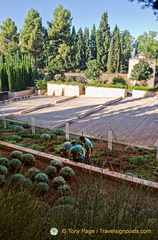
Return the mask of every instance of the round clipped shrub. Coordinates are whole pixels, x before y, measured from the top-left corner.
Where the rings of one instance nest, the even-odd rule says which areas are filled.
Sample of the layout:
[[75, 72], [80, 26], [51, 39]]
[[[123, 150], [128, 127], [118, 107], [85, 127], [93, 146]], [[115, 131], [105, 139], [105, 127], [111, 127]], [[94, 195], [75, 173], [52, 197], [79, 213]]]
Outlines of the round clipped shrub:
[[21, 162], [25, 165], [31, 165], [35, 163], [36, 161], [35, 157], [34, 156], [34, 155], [27, 153], [25, 155], [24, 153], [21, 157]]
[[57, 171], [58, 171], [63, 167], [63, 163], [59, 160], [53, 160], [49, 163], [53, 166], [56, 167]]
[[49, 180], [48, 176], [44, 173], [38, 173], [35, 177], [34, 179], [38, 182], [44, 182], [48, 183], [49, 181]]
[[22, 137], [28, 137], [29, 136], [29, 132], [26, 130], [22, 130], [18, 132], [18, 135]]
[[62, 176], [58, 176], [58, 177], [53, 178], [52, 182], [52, 186], [55, 188], [57, 188], [63, 185], [65, 185], [65, 181], [63, 177]]
[[37, 168], [33, 167], [29, 169], [28, 170], [28, 175], [29, 179], [34, 180], [35, 176], [39, 173], [41, 172], [41, 170]]
[[62, 129], [55, 129], [54, 132], [56, 135], [61, 135], [61, 136], [65, 134], [65, 131]]
[[9, 160], [7, 158], [3, 157], [1, 158], [0, 159], [0, 165], [2, 165], [8, 167], [9, 165]]
[[45, 182], [40, 182], [36, 185], [35, 192], [35, 193], [39, 195], [43, 195], [47, 193], [49, 190], [49, 185]]
[[117, 76], [112, 79], [112, 84], [116, 85], [114, 84], [118, 85], [116, 84], [126, 85], [126, 82], [124, 78], [120, 76]]
[[11, 183], [16, 183], [20, 181], [21, 179], [25, 179], [25, 176], [21, 174], [14, 174], [13, 176], [12, 174], [10, 181], [11, 179]]
[[68, 185], [65, 185], [58, 187], [58, 195], [61, 196], [66, 196], [70, 195], [70, 191], [71, 191], [70, 187]]
[[7, 140], [12, 141], [18, 142], [22, 140], [22, 137], [17, 135], [11, 135], [13, 136], [9, 137], [10, 138]]
[[22, 164], [20, 160], [18, 159], [13, 159], [9, 161], [9, 169], [12, 171], [18, 171], [22, 168]]
[[0, 175], [2, 175], [6, 176], [8, 173], [8, 168], [5, 166], [0, 165]]
[[66, 219], [71, 216], [73, 216], [76, 212], [75, 206], [69, 204], [65, 204], [63, 205], [58, 205], [53, 207], [51, 212], [53, 216], [54, 214], [54, 216], [57, 215], [61, 215], [62, 217], [62, 218]]
[[50, 135], [52, 139], [56, 139], [57, 137], [57, 136], [54, 132], [50, 131], [48, 131], [44, 132]]
[[40, 138], [46, 140], [46, 141], [50, 141], [51, 140], [51, 136], [48, 134], [44, 133], [42, 134], [41, 134]]
[[10, 155], [11, 160], [12, 159], [15, 158], [20, 160], [22, 155], [23, 155], [23, 152], [21, 151], [15, 150], [17, 151], [12, 151]]
[[63, 197], [59, 197], [54, 203], [54, 206], [67, 204], [74, 205], [75, 207], [76, 203], [76, 199], [74, 197], [70, 196], [61, 196]]
[[18, 182], [19, 187], [22, 187], [29, 190], [30, 189], [31, 189], [33, 184], [31, 180], [29, 179], [24, 177], [24, 180], [22, 177]]
[[63, 147], [64, 148], [68, 150], [70, 150], [70, 149], [72, 146], [71, 142], [66, 142], [62, 145]]
[[0, 175], [0, 187], [7, 182], [6, 181], [6, 180], [4, 175]]
[[[13, 128], [15, 132], [24, 131], [25, 129], [21, 126], [17, 126], [19, 125], [16, 126]], [[13, 126], [13, 125], [12, 124], [12, 126]]]
[[136, 165], [142, 165], [146, 163], [146, 159], [144, 157], [140, 156], [133, 156], [129, 158], [128, 161], [133, 164]]
[[128, 153], [134, 153], [135, 152], [135, 148], [134, 147], [129, 145], [130, 146], [126, 146], [125, 151]]
[[45, 174], [50, 178], [54, 178], [57, 171], [56, 167], [52, 166], [48, 166], [45, 170]]
[[75, 175], [75, 173], [72, 168], [71, 168], [67, 166], [65, 167], [64, 167], [60, 170], [59, 174], [60, 172], [60, 175], [64, 177], [64, 179], [68, 180], [73, 178]]

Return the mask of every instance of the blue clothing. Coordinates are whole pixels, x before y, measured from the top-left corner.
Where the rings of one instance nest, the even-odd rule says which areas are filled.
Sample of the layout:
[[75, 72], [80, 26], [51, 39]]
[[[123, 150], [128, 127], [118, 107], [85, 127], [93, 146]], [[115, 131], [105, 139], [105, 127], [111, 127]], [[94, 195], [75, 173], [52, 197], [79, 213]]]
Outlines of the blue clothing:
[[70, 148], [70, 152], [72, 153], [72, 156], [74, 160], [79, 160], [84, 158], [83, 149], [81, 145], [74, 145], [74, 146]]
[[91, 149], [95, 148], [94, 147], [90, 140], [87, 138], [86, 137], [84, 143], [86, 150]]

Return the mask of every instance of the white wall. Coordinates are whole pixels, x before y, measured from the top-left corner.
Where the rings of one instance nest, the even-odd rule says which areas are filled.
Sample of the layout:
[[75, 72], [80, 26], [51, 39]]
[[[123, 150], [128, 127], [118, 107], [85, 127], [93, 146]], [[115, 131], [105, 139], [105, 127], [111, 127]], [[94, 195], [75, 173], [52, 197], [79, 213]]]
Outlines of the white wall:
[[85, 95], [89, 97], [121, 97], [125, 98], [127, 95], [127, 89], [113, 88], [106, 88], [100, 87], [86, 86], [85, 91]]

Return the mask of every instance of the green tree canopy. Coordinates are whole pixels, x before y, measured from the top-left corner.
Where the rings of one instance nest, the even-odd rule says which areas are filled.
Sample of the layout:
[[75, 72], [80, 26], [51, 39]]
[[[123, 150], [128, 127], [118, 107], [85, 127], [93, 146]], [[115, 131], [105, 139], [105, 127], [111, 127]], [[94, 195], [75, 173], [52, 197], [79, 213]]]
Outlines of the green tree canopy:
[[98, 60], [90, 60], [87, 64], [87, 71], [86, 69], [84, 73], [86, 77], [86, 78], [94, 80], [99, 77], [100, 77], [101, 73], [98, 62], [96, 61]]
[[28, 52], [36, 60], [41, 55], [42, 51], [41, 52], [43, 45], [42, 26], [42, 22], [39, 14], [37, 10], [31, 9], [28, 13], [27, 18], [24, 19], [25, 24], [23, 27], [23, 28], [20, 33], [21, 47], [24, 52]]
[[139, 63], [135, 64], [132, 70], [131, 75], [131, 79], [134, 80], [140, 81], [143, 80], [148, 80], [152, 77], [153, 71], [153, 70], [150, 66], [148, 62], [143, 60], [140, 60]]
[[53, 79], [55, 75], [58, 74], [63, 74], [65, 72], [65, 68], [63, 63], [60, 59], [56, 58], [53, 59], [53, 60], [49, 62], [47, 69], [48, 73], [50, 74]]
[[4, 24], [0, 26], [0, 50], [2, 53], [6, 53], [7, 50], [15, 48], [15, 51], [18, 50], [19, 37], [17, 32], [17, 28], [14, 22], [9, 18], [8, 18], [2, 23]]
[[140, 53], [142, 52], [146, 54], [147, 58], [158, 58], [158, 40], [155, 39], [157, 35], [157, 32], [153, 31], [149, 31], [149, 33], [144, 32], [144, 34], [139, 36], [137, 39], [137, 52]]
[[58, 53], [58, 49], [59, 45], [64, 43], [68, 45], [70, 41], [70, 32], [72, 19], [71, 16], [71, 12], [68, 10], [63, 8], [63, 7], [60, 3], [55, 9], [53, 13], [54, 19], [49, 23], [50, 27], [48, 30], [48, 34], [50, 38], [50, 43], [53, 47], [54, 51], [54, 55], [55, 57]]

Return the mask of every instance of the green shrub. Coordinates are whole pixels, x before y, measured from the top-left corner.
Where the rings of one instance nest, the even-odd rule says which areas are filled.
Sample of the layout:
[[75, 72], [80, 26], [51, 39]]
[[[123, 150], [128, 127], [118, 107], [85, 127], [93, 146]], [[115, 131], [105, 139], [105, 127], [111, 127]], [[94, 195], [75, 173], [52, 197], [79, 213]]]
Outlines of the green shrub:
[[22, 123], [22, 127], [25, 128], [29, 128], [30, 127], [29, 124], [25, 123]]
[[21, 160], [21, 155], [22, 157], [23, 153], [22, 151], [14, 150], [16, 151], [12, 151], [10, 155], [11, 160], [12, 159], [15, 158]]
[[144, 150], [144, 148], [138, 148], [139, 153], [140, 152], [143, 152]]
[[74, 197], [70, 196], [61, 196], [63, 197], [59, 197], [54, 203], [54, 206], [67, 204], [74, 205], [75, 207], [76, 203], [76, 199]]
[[57, 136], [54, 132], [50, 131], [46, 131], [45, 133], [50, 135], [52, 139], [56, 139], [57, 137]]
[[34, 155], [27, 153], [25, 155], [24, 153], [21, 157], [21, 160], [24, 165], [31, 165], [35, 163], [36, 161], [35, 157], [34, 156]]
[[146, 163], [146, 159], [144, 157], [140, 156], [133, 156], [129, 158], [128, 161], [133, 164], [136, 165], [142, 165]]
[[63, 217], [61, 218], [66, 220], [69, 216], [74, 216], [72, 215], [76, 214], [75, 207], [73, 205], [65, 204], [64, 205], [60, 205], [53, 207], [51, 212], [53, 217], [54, 215], [56, 216]]
[[58, 176], [58, 177], [53, 178], [52, 182], [52, 186], [55, 188], [57, 188], [63, 185], [65, 185], [65, 181], [63, 177], [62, 176]]
[[67, 166], [65, 167], [63, 167], [60, 171], [60, 175], [64, 177], [64, 179], [68, 180], [73, 178], [75, 175], [75, 171], [74, 173], [73, 169]]
[[39, 195], [43, 195], [47, 193], [49, 191], [49, 187], [48, 183], [44, 182], [40, 182], [36, 185], [35, 192], [35, 193]]
[[10, 128], [12, 128], [15, 132], [24, 131], [25, 130], [22, 126], [16, 125], [11, 125]]
[[135, 152], [135, 148], [134, 147], [129, 145], [130, 146], [126, 146], [125, 151], [128, 153], [134, 153]]
[[10, 180], [12, 185], [12, 183], [17, 183], [18, 182], [22, 179], [25, 179], [25, 176], [21, 174], [16, 174], [12, 175]]
[[36, 144], [32, 144], [29, 148], [37, 151], [43, 151], [44, 149], [45, 148]]
[[41, 134], [40, 138], [46, 140], [46, 141], [50, 141], [51, 140], [51, 136], [48, 134], [44, 133], [42, 134]]
[[18, 132], [18, 135], [22, 137], [28, 137], [30, 135], [28, 131], [26, 130], [22, 130]]
[[6, 181], [6, 180], [4, 175], [0, 175], [0, 187], [7, 182]]
[[126, 82], [124, 78], [123, 77], [119, 77], [119, 75], [117, 78], [117, 76], [112, 79], [112, 84], [117, 85], [117, 84], [126, 85]]
[[48, 166], [45, 170], [45, 174], [50, 178], [54, 178], [57, 171], [56, 167], [52, 166]]
[[65, 142], [64, 144], [63, 142], [63, 146], [62, 144], [63, 148], [64, 148], [68, 150], [70, 150], [70, 149], [72, 146], [71, 142]]
[[32, 180], [34, 180], [35, 176], [39, 173], [41, 172], [41, 170], [37, 168], [33, 167], [29, 169], [28, 170], [28, 177]]
[[0, 175], [5, 175], [5, 177], [8, 173], [8, 168], [4, 166], [0, 165]]
[[50, 163], [51, 165], [57, 168], [57, 172], [58, 171], [63, 167], [63, 163], [59, 160], [52, 160]]
[[65, 185], [58, 187], [58, 195], [61, 196], [66, 196], [70, 195], [70, 191], [71, 191], [70, 187], [68, 185]]
[[39, 139], [40, 138], [40, 134], [38, 133], [34, 133], [30, 136], [35, 139]]
[[62, 129], [55, 129], [54, 132], [56, 135], [61, 135], [61, 136], [65, 134], [65, 131]]
[[34, 177], [35, 181], [40, 182], [44, 182], [48, 183], [49, 181], [49, 180], [48, 176], [44, 173], [39, 173]]
[[22, 137], [17, 135], [13, 135], [9, 137], [9, 141], [11, 141], [20, 142], [22, 139]]
[[26, 147], [28, 146], [24, 144], [17, 144], [17, 146]]
[[7, 158], [3, 157], [1, 158], [0, 159], [0, 165], [2, 165], [8, 167], [9, 165], [9, 160]]
[[142, 151], [143, 155], [150, 155], [150, 152], [148, 151], [144, 151], [146, 150]]
[[20, 160], [18, 159], [13, 159], [9, 161], [9, 169], [12, 171], [18, 171], [22, 168], [22, 164]]
[[116, 84], [118, 85], [110, 84], [104, 84], [96, 82], [90, 82], [85, 85], [90, 86], [98, 87], [113, 88], [120, 88], [123, 89], [128, 87], [124, 85], [120, 85]]
[[23, 178], [25, 179], [20, 179], [18, 183], [19, 185], [19, 187], [21, 187], [25, 189], [30, 190], [32, 188], [33, 184], [31, 180], [27, 178]]

